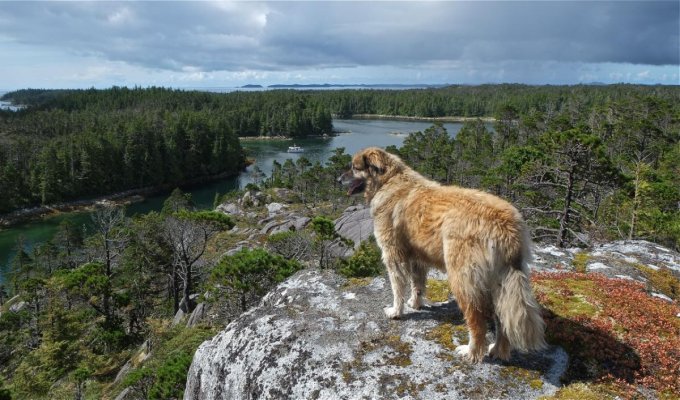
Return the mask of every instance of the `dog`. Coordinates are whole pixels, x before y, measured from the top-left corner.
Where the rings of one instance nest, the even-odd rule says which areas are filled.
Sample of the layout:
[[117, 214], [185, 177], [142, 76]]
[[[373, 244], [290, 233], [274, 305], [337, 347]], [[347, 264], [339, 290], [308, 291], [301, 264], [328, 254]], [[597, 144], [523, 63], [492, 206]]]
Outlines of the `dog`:
[[[408, 305], [417, 310], [426, 302], [424, 297], [428, 265], [446, 272], [451, 291], [464, 315], [469, 332], [469, 344], [456, 348], [456, 352], [472, 362], [481, 362], [487, 353], [493, 358], [509, 361], [512, 348], [523, 352], [541, 350], [547, 347], [544, 337], [545, 324], [538, 304], [533, 295], [529, 279], [530, 239], [527, 228], [519, 211], [509, 203], [494, 195], [477, 190], [439, 184], [424, 177], [406, 165], [400, 158], [377, 147], [371, 147], [357, 152], [352, 158], [351, 169], [339, 178], [348, 186], [348, 195], [363, 192], [374, 220], [374, 235], [382, 253], [382, 260], [387, 269], [393, 293], [393, 306], [383, 309], [388, 318], [397, 319], [403, 315], [406, 285], [410, 283], [411, 289]], [[487, 347], [487, 322], [495, 322], [495, 342]]]

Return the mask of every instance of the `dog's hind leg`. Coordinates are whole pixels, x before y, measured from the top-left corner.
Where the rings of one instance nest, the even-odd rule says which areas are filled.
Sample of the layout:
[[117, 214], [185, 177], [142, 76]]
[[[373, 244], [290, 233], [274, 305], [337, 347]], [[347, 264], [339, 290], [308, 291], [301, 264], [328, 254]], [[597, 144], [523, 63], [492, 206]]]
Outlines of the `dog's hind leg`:
[[412, 309], [417, 310], [421, 308], [422, 306], [427, 304], [427, 300], [425, 298], [427, 271], [427, 267], [424, 265], [414, 261], [410, 263], [410, 275], [409, 273], [411, 288], [411, 295], [407, 303]]
[[459, 300], [458, 303], [463, 312], [469, 332], [469, 344], [458, 346], [455, 351], [458, 354], [464, 357], [469, 361], [475, 363], [481, 362], [486, 354], [488, 349], [486, 337], [487, 327], [487, 317], [484, 312], [478, 309], [474, 305]]
[[459, 346], [455, 351], [472, 362], [481, 362], [488, 351], [486, 336], [488, 320], [491, 316], [489, 304], [491, 299], [487, 297], [486, 268], [486, 262], [480, 249], [475, 243], [457, 243], [452, 240], [445, 243], [446, 265], [450, 288], [460, 308], [464, 315], [469, 332], [469, 345]]
[[497, 316], [494, 318], [495, 326], [496, 338], [495, 343], [489, 345], [489, 355], [493, 358], [500, 359], [504, 361], [509, 361], [511, 353], [510, 343], [505, 333], [502, 325], [500, 320]]

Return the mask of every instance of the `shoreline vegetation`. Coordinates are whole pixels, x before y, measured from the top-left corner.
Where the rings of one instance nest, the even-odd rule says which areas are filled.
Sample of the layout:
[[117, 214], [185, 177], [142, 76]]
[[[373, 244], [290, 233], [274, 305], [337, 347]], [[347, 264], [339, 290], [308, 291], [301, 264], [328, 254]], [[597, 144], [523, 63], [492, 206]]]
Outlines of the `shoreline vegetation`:
[[[489, 123], [495, 122], [496, 118], [487, 116], [481, 117], [448, 116], [440, 117], [403, 116], [397, 115], [371, 114], [355, 114], [348, 118], [342, 118], [337, 115], [332, 115], [333, 119], [353, 120], [351, 119], [362, 120], [387, 120], [396, 121], [419, 122], [432, 122], [455, 123], [461, 123], [478, 120]], [[272, 136], [240, 136], [238, 140], [245, 141], [276, 140], [286, 141], [300, 139], [291, 136], [276, 135]], [[351, 133], [344, 131], [334, 131], [330, 134], [316, 135], [308, 135], [303, 138], [329, 138], [336, 135]]]
[[[166, 184], [157, 186], [134, 189], [104, 195], [88, 199], [81, 199], [20, 209], [6, 214], [0, 214], [0, 230], [11, 227], [20, 223], [52, 217], [67, 212], [73, 212], [92, 211], [96, 206], [127, 205], [144, 201], [149, 196], [170, 191], [177, 187], [189, 187], [232, 177], [240, 175], [231, 173], [222, 173], [215, 175], [193, 179], [179, 184]], [[253, 160], [246, 160], [246, 166], [251, 164]]]
[[302, 138], [298, 137], [284, 136], [280, 135], [268, 136], [251, 136], [239, 137], [239, 140], [244, 141], [261, 141], [274, 140], [287, 141], [304, 139], [313, 138], [330, 138], [338, 134], [344, 133], [346, 132], [338, 132], [334, 131], [334, 132], [330, 134], [316, 135], [307, 135]]
[[389, 115], [377, 114], [354, 114], [350, 119], [367, 120], [365, 119], [388, 120], [400, 121], [423, 122], [462, 122], [474, 121], [478, 119], [484, 122], [494, 122], [497, 120], [493, 117], [472, 117], [454, 116], [432, 117], [410, 116]]

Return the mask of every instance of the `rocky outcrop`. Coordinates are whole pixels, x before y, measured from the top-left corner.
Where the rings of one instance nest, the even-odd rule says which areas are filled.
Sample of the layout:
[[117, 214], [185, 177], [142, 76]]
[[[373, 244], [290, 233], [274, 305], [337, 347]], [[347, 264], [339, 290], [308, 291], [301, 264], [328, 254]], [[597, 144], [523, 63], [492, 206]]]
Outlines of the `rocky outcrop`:
[[187, 327], [193, 327], [197, 325], [206, 315], [206, 308], [207, 308], [205, 303], [201, 302], [196, 307], [192, 312], [189, 317], [187, 321]]
[[9, 311], [14, 313], [18, 313], [26, 309], [28, 305], [28, 303], [24, 301], [20, 301], [13, 304], [9, 307]]
[[132, 399], [133, 397], [133, 393], [131, 388], [130, 387], [126, 387], [126, 388], [122, 390], [120, 394], [114, 399], [117, 400], [123, 400]]
[[271, 198], [262, 192], [249, 190], [251, 191], [246, 191], [243, 196], [239, 201], [239, 204], [243, 207], [258, 207], [266, 203]]
[[[276, 211], [275, 213], [264, 219], [258, 222], [260, 225], [264, 225], [260, 232], [261, 234], [270, 235], [272, 234], [294, 230], [302, 230], [308, 225], [311, 220], [309, 217], [297, 215], [293, 213], [285, 214], [279, 214]], [[283, 209], [282, 207], [279, 211]]]
[[283, 212], [288, 206], [284, 204], [273, 202], [274, 203], [270, 203], [265, 206], [268, 212], [268, 215], [271, 216], [279, 214]]
[[567, 357], [562, 349], [553, 347], [544, 352], [530, 355], [515, 354], [510, 362], [505, 365], [487, 360], [481, 365], [470, 365], [460, 359], [453, 350], [457, 342], [466, 340], [463, 318], [454, 301], [438, 303], [422, 311], [409, 311], [399, 322], [384, 318], [382, 309], [390, 300], [389, 283], [382, 277], [351, 284], [333, 273], [305, 270], [290, 278], [265, 297], [259, 306], [242, 315], [211, 340], [202, 344], [196, 353], [188, 377], [184, 399], [267, 399], [298, 398], [303, 399], [428, 398], [535, 398], [553, 393], [567, 364]]
[[221, 212], [228, 215], [238, 216], [244, 214], [244, 212], [237, 204], [233, 203], [224, 203], [222, 204], [221, 204], [216, 207], [216, 211]]
[[339, 218], [335, 222], [335, 227], [336, 231], [340, 236], [353, 241], [355, 249], [359, 246], [361, 242], [368, 239], [373, 233], [373, 222], [369, 208], [363, 205], [355, 205], [347, 208]]
[[550, 245], [538, 245], [534, 247], [532, 267], [535, 270], [560, 271], [575, 270], [575, 257], [580, 258], [584, 272], [600, 273], [610, 278], [630, 279], [645, 283], [649, 280], [644, 273], [650, 270], [657, 271], [663, 268], [667, 269], [680, 279], [680, 255], [676, 252], [654, 243], [641, 240], [633, 240], [631, 241], [617, 241], [594, 245], [591, 249], [573, 248], [563, 249]]

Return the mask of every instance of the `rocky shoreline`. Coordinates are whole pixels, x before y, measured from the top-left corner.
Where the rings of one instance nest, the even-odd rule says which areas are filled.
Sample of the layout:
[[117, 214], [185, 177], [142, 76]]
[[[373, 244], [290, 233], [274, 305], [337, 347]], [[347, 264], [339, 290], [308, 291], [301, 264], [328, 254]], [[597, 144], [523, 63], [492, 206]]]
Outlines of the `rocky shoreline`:
[[494, 122], [496, 118], [490, 117], [467, 117], [457, 116], [435, 117], [407, 116], [401, 116], [377, 114], [353, 114], [350, 119], [368, 119], [389, 120], [400, 121], [423, 122], [460, 122], [473, 121], [479, 119], [485, 122]]
[[229, 173], [225, 173], [214, 175], [209, 177], [199, 178], [177, 185], [164, 185], [153, 187], [134, 189], [88, 199], [75, 200], [71, 201], [41, 206], [31, 207], [18, 210], [5, 214], [0, 214], [0, 228], [7, 228], [26, 221], [39, 219], [65, 212], [85, 211], [90, 210], [99, 205], [126, 205], [143, 201], [148, 196], [168, 191], [178, 186], [182, 187], [196, 185], [216, 180], [228, 178], [236, 175]]
[[10, 227], [19, 223], [30, 220], [43, 218], [65, 212], [85, 211], [90, 210], [98, 205], [125, 205], [145, 200], [143, 194], [151, 194], [141, 190], [133, 190], [91, 199], [80, 200], [22, 209], [0, 216], [0, 227]]

